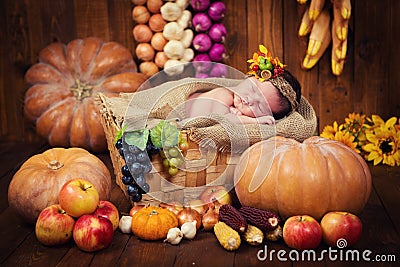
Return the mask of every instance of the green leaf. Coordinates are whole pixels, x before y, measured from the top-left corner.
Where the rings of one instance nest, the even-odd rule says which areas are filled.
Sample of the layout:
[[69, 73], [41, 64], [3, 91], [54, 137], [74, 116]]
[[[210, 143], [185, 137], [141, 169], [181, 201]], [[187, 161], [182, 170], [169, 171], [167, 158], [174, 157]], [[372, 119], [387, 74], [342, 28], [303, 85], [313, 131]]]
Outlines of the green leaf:
[[165, 123], [163, 126], [162, 130], [162, 134], [161, 139], [164, 147], [172, 147], [178, 144], [179, 134], [180, 133], [178, 129], [173, 125], [169, 123]]
[[147, 129], [142, 129], [144, 130], [140, 130], [128, 132], [125, 135], [125, 142], [130, 145], [134, 145], [138, 147], [140, 150], [144, 151], [146, 148], [147, 140], [148, 142], [149, 130]]
[[161, 138], [162, 134], [162, 131], [163, 125], [167, 122], [163, 120], [159, 122], [155, 127], [151, 129], [150, 134], [151, 140], [154, 146], [158, 148], [162, 148], [162, 142]]
[[126, 125], [124, 126], [119, 130], [118, 130], [114, 139], [114, 146], [118, 140], [121, 139], [126, 128]]
[[157, 147], [157, 148], [170, 147], [174, 146], [178, 144], [179, 136], [180, 132], [179, 131], [175, 126], [164, 120], [159, 122], [157, 126], [156, 126], [152, 129], [151, 130], [150, 134], [153, 145]]

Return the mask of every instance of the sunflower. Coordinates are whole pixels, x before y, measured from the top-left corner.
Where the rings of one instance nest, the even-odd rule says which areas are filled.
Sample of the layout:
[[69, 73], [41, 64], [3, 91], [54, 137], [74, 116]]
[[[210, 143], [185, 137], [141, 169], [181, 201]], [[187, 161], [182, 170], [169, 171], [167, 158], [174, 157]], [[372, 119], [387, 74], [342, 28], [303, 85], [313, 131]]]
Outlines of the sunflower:
[[363, 146], [363, 150], [367, 152], [365, 156], [368, 161], [374, 161], [374, 165], [381, 163], [386, 164], [391, 166], [400, 165], [400, 131], [397, 130], [395, 126], [397, 120], [396, 116], [391, 118], [385, 122], [378, 115], [373, 115], [372, 118], [373, 125], [366, 130], [366, 138], [369, 143]]
[[319, 135], [322, 137], [333, 140], [339, 141], [351, 148], [358, 153], [360, 153], [360, 151], [357, 147], [357, 143], [355, 137], [349, 132], [344, 130], [343, 124], [339, 125], [335, 120], [332, 126], [328, 125], [324, 127], [323, 132]]
[[328, 139], [335, 140], [335, 134], [340, 131], [338, 123], [335, 120], [332, 126], [328, 125], [325, 126], [322, 133], [321, 132], [320, 136]]
[[355, 152], [360, 153], [360, 151], [357, 147], [358, 143], [355, 141], [355, 137], [348, 132], [341, 131], [337, 131], [334, 137], [334, 140], [340, 141], [355, 151]]
[[349, 113], [347, 118], [345, 118], [345, 122], [342, 127], [343, 127], [344, 131], [348, 132], [355, 137], [355, 141], [357, 144], [357, 149], [361, 149], [362, 145], [366, 144], [367, 139], [366, 141], [365, 130], [369, 127], [366, 123], [366, 115], [362, 115], [359, 113]]

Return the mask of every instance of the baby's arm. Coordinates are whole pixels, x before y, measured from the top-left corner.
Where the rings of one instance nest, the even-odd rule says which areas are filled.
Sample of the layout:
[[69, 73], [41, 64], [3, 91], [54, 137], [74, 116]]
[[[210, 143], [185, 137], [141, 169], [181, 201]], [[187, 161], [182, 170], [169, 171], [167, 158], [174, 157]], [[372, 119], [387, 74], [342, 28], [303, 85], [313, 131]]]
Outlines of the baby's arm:
[[200, 93], [192, 96], [187, 103], [189, 107], [188, 110], [188, 114], [191, 118], [199, 116], [203, 116], [208, 115], [212, 113], [221, 114], [226, 114], [230, 113], [230, 107], [233, 103], [233, 96], [231, 92], [225, 88], [216, 88], [212, 90], [204, 93]]

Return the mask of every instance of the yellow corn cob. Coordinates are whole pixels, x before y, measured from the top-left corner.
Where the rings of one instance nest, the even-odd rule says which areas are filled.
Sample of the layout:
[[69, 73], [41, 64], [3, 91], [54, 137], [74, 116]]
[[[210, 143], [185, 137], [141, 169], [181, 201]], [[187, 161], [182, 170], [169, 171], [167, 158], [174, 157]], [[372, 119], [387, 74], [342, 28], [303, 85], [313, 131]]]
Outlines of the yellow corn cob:
[[350, 0], [333, 0], [333, 16], [332, 33], [335, 33], [339, 41], [344, 41], [347, 39], [348, 29], [348, 23], [350, 18], [351, 12], [351, 5]]
[[248, 225], [248, 227], [246, 231], [243, 235], [245, 241], [251, 245], [258, 245], [262, 243], [264, 238], [264, 234], [263, 233], [260, 229], [255, 226], [251, 225]]
[[309, 19], [308, 12], [309, 8], [307, 8], [307, 9], [304, 13], [302, 18], [298, 33], [298, 36], [303, 37], [301, 36], [305, 36], [310, 33], [313, 25], [314, 21]]
[[325, 0], [311, 0], [310, 6], [308, 14], [309, 14], [309, 19], [314, 21], [318, 18], [320, 14], [323, 9], [325, 2]]
[[331, 68], [334, 75], [338, 76], [342, 73], [347, 52], [347, 46], [348, 24], [351, 13], [351, 5], [350, 0], [334, 0], [333, 3], [334, 17], [332, 25], [332, 41]]
[[[322, 56], [329, 45], [331, 41], [331, 35], [329, 29], [329, 20], [330, 20], [328, 11], [324, 10], [319, 19], [314, 23], [312, 31], [311, 31], [309, 43], [307, 51], [302, 63], [302, 67], [305, 69], [310, 69], [315, 66], [315, 65]], [[321, 25], [321, 20], [323, 20], [323, 25]]]
[[236, 231], [229, 226], [223, 222], [219, 222], [214, 225], [214, 232], [218, 240], [222, 247], [229, 251], [232, 251], [238, 249], [241, 243], [241, 239], [240, 236], [237, 231]]
[[311, 31], [308, 47], [307, 51], [307, 55], [314, 56], [320, 51], [323, 41], [327, 35], [330, 35], [329, 27], [330, 25], [330, 17], [329, 12], [326, 8], [321, 14], [317, 20], [315, 21]]
[[331, 65], [332, 73], [337, 76], [341, 75], [342, 71], [343, 71], [347, 48], [347, 39], [340, 43], [332, 32], [333, 38], [332, 44]]
[[279, 224], [278, 226], [275, 230], [267, 232], [265, 235], [265, 238], [270, 241], [277, 241], [283, 237], [282, 227]]
[[332, 0], [334, 12], [336, 9], [336, 11], [340, 16], [342, 19], [346, 20], [350, 19], [351, 13], [351, 1], [349, 0]]

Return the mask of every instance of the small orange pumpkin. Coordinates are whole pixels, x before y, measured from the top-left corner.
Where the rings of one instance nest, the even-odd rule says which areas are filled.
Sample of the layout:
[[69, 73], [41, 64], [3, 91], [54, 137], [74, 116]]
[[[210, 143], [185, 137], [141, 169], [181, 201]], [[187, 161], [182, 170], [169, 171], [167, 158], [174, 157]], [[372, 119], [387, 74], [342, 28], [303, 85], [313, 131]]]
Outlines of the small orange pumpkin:
[[48, 206], [58, 203], [58, 195], [60, 190], [64, 183], [74, 178], [83, 178], [93, 183], [97, 190], [101, 200], [108, 200], [111, 195], [111, 176], [107, 167], [99, 158], [85, 150], [80, 148], [52, 148], [40, 154], [35, 155], [26, 160], [20, 168], [14, 175], [10, 183], [8, 190], [8, 200], [10, 207], [28, 223], [35, 223], [37, 218], [42, 210]]
[[165, 239], [170, 228], [177, 227], [178, 225], [178, 220], [175, 214], [168, 210], [160, 207], [149, 206], [141, 209], [134, 214], [132, 218], [132, 232], [138, 237], [144, 240], [156, 240]]
[[329, 211], [339, 210], [358, 213], [363, 209], [369, 197], [371, 190], [371, 176], [368, 166], [362, 157], [346, 145], [338, 141], [330, 140], [315, 136], [307, 139], [302, 143], [297, 142], [296, 140], [277, 136], [255, 144], [246, 150], [241, 156], [236, 167], [234, 175], [236, 194], [241, 204], [278, 212], [284, 218], [294, 215], [307, 214], [319, 219]]
[[107, 152], [107, 144], [103, 128], [100, 121], [100, 112], [95, 100], [97, 94], [101, 92], [108, 96], [118, 96], [120, 92], [135, 92], [138, 88], [147, 78], [144, 74], [137, 72], [137, 67], [129, 50], [117, 42], [105, 42], [98, 38], [90, 37], [83, 39], [74, 39], [66, 45], [59, 42], [52, 43], [39, 52], [39, 62], [30, 67], [25, 75], [25, 79], [28, 89], [25, 94], [24, 107], [24, 112], [27, 119], [35, 123], [37, 133], [48, 140], [50, 146], [67, 147], [80, 147], [95, 152]]

